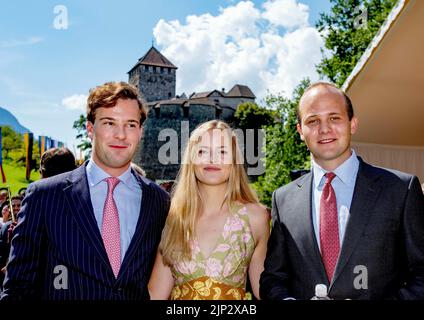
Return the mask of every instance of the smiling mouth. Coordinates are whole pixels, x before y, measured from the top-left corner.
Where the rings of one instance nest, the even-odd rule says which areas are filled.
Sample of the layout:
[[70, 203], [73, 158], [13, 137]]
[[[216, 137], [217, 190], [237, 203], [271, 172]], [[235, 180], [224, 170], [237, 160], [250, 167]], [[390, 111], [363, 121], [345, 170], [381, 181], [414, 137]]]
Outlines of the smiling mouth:
[[110, 145], [111, 148], [118, 149], [124, 149], [128, 147], [129, 146], [117, 145]]
[[204, 170], [209, 171], [219, 171], [222, 169], [215, 167], [207, 167], [205, 168], [204, 169]]
[[324, 140], [319, 140], [318, 143], [321, 144], [327, 144], [335, 141], [337, 139], [322, 139]]

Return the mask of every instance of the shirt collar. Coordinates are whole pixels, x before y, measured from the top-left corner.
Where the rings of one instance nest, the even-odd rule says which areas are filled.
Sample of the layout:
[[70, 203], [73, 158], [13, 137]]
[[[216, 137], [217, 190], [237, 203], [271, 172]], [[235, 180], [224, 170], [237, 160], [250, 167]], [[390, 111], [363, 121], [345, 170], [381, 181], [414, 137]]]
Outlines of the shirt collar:
[[[352, 184], [353, 182], [359, 167], [359, 161], [356, 154], [352, 148], [352, 153], [350, 157], [332, 172], [336, 173], [337, 178], [341, 180], [341, 182], [347, 185]], [[321, 167], [312, 159], [312, 164], [315, 187], [316, 189], [323, 180], [323, 176], [328, 172]]]
[[[87, 176], [88, 182], [91, 187], [98, 185], [101, 182], [106, 178], [110, 177], [111, 176], [107, 173], [96, 164], [92, 158], [91, 158], [88, 163], [86, 167]], [[117, 177], [120, 181], [126, 185], [131, 188], [134, 187], [134, 182], [131, 171], [131, 165], [125, 172], [118, 177]]]

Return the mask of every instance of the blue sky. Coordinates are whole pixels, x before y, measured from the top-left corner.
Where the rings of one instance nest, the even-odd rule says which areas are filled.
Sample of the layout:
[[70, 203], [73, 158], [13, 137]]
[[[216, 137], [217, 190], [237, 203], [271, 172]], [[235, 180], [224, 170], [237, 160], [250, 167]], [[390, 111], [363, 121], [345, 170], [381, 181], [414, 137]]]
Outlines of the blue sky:
[[[98, 0], [48, 1], [0, 1], [0, 106], [12, 112], [22, 124], [38, 135], [46, 135], [64, 142], [72, 149], [76, 143], [72, 124], [83, 111], [84, 100], [90, 88], [107, 81], [118, 80], [128, 81], [127, 72], [150, 47], [153, 42], [179, 68], [177, 72], [177, 93], [209, 90], [224, 87], [229, 89], [235, 82], [249, 85], [259, 98], [270, 92], [290, 93], [296, 83], [305, 76], [314, 76], [313, 65], [319, 61], [321, 43], [314, 26], [320, 12], [329, 11], [330, 5], [329, 0], [274, 0], [263, 1], [207, 0], [105, 1]], [[54, 13], [54, 9], [58, 4], [66, 7], [68, 19], [67, 29], [54, 29], [54, 23], [60, 13]]]

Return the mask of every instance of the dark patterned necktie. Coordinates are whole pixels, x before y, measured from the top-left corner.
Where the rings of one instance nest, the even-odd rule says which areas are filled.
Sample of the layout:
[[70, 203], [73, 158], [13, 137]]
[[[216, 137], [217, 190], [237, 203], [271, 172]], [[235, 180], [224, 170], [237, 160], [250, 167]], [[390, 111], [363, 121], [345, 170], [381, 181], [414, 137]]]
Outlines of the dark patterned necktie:
[[334, 173], [330, 172], [325, 174], [326, 180], [322, 193], [320, 203], [320, 243], [322, 259], [327, 275], [329, 281], [331, 282], [334, 272], [340, 251], [339, 234], [338, 222], [337, 205], [335, 192], [330, 182], [337, 176]]

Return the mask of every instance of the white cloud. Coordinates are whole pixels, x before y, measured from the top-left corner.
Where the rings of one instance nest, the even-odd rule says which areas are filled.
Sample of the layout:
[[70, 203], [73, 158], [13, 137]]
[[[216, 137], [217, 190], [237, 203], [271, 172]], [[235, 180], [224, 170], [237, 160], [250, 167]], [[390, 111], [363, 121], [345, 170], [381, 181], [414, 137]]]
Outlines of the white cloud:
[[153, 32], [162, 53], [178, 67], [177, 76], [177, 94], [197, 92], [225, 88], [229, 90], [235, 83], [248, 85], [259, 99], [264, 98], [268, 91], [290, 95], [297, 84], [306, 77], [316, 80], [315, 66], [321, 59], [320, 49], [324, 44], [317, 30], [308, 25], [309, 7], [294, 0], [266, 1], [261, 8], [257, 8], [252, 1], [242, 1], [221, 9], [218, 15], [214, 16], [208, 13], [187, 16], [185, 22], [160, 20], [155, 27]]
[[82, 94], [77, 94], [63, 98], [61, 102], [63, 106], [70, 110], [78, 110], [85, 111], [86, 107], [87, 100], [87, 96]]
[[276, 26], [281, 26], [287, 28], [292, 28], [308, 26], [309, 10], [308, 6], [301, 3], [299, 3], [295, 0], [272, 0], [264, 3], [263, 6], [265, 10], [262, 15], [262, 16]]
[[317, 30], [311, 27], [305, 27], [285, 34], [280, 40], [280, 51], [276, 53], [276, 70], [273, 72], [265, 71], [263, 77], [268, 85], [270, 92], [277, 92], [283, 87], [286, 94], [290, 94], [300, 80], [308, 76], [314, 79], [316, 78], [315, 71], [315, 65], [321, 60], [322, 56], [320, 49], [322, 44], [322, 40]]
[[2, 41], [0, 43], [0, 48], [8, 48], [20, 46], [24, 46], [36, 44], [41, 42], [45, 40], [44, 39], [40, 37], [33, 36], [26, 39], [20, 40], [18, 39], [14, 39]]

